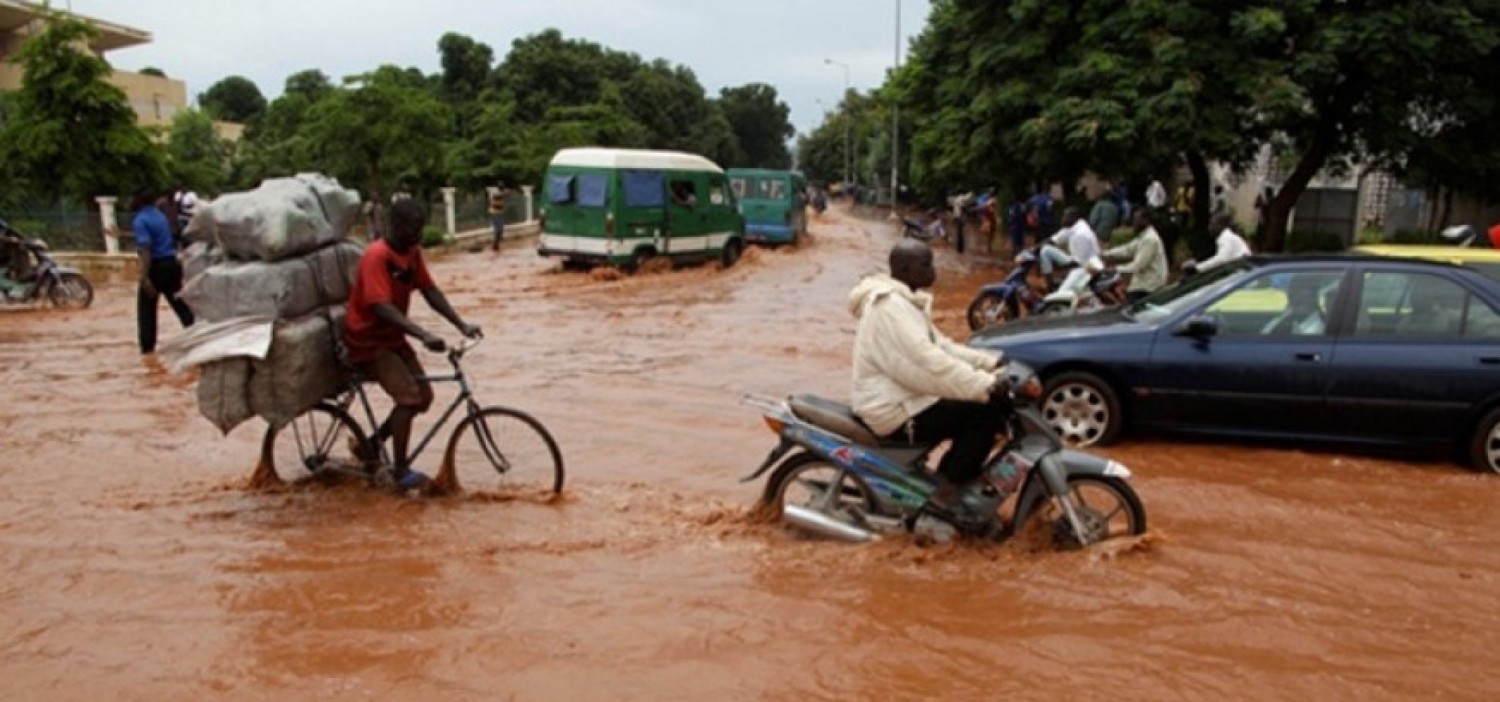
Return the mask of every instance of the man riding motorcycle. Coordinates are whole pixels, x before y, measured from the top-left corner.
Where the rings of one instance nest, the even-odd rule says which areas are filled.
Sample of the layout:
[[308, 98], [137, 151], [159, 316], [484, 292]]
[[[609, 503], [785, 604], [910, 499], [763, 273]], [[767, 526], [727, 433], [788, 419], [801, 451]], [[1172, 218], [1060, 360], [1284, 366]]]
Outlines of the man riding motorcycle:
[[924, 291], [936, 282], [932, 248], [920, 241], [907, 238], [897, 243], [890, 254], [890, 275], [874, 273], [860, 282], [849, 295], [850, 312], [859, 320], [854, 344], [852, 410], [879, 437], [916, 444], [953, 440], [938, 466], [939, 480], [926, 510], [950, 522], [964, 519], [956, 511], [963, 488], [981, 475], [983, 467], [1010, 412], [998, 355], [959, 345], [940, 333], [931, 321], [932, 294]]

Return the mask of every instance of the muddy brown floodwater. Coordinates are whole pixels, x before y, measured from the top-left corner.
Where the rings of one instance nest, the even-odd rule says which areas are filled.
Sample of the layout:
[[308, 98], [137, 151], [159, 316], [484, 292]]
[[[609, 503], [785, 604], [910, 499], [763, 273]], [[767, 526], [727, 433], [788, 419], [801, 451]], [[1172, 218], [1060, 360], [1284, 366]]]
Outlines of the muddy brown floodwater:
[[[96, 306], [83, 312], [0, 312], [0, 700], [339, 699], [1064, 699], [1495, 699], [1500, 696], [1500, 481], [1444, 463], [1416, 463], [1271, 448], [1133, 440], [1104, 452], [1134, 468], [1155, 536], [1144, 549], [1035, 554], [1013, 546], [922, 547], [895, 539], [868, 548], [808, 540], [746, 518], [761, 486], [736, 483], [774, 443], [756, 414], [738, 402], [740, 392], [846, 394], [853, 325], [844, 296], [861, 275], [880, 268], [893, 235], [882, 225], [829, 213], [805, 248], [754, 252], [731, 271], [696, 269], [618, 280], [557, 272], [520, 241], [504, 251], [445, 255], [432, 267], [458, 308], [487, 329], [489, 341], [468, 357], [483, 399], [530, 410], [560, 439], [569, 470], [566, 498], [556, 504], [469, 498], [402, 500], [355, 487], [248, 491], [262, 427], [253, 421], [223, 438], [196, 414], [191, 379], [171, 376], [135, 353], [132, 289], [121, 280], [102, 284]], [[940, 252], [942, 324], [957, 335], [972, 286], [999, 274]]]

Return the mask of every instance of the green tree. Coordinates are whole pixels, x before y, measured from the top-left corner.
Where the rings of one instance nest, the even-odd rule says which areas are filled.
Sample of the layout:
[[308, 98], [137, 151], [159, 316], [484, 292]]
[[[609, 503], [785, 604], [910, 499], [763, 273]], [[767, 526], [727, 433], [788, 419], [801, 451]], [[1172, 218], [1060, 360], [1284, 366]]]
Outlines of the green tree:
[[229, 76], [217, 82], [198, 97], [199, 107], [216, 119], [239, 123], [248, 123], [263, 114], [267, 106], [267, 102], [257, 86], [250, 80], [241, 76]]
[[1274, 252], [1284, 246], [1286, 216], [1313, 177], [1323, 168], [1347, 166], [1353, 160], [1396, 162], [1421, 139], [1421, 126], [1452, 111], [1447, 76], [1477, 72], [1493, 51], [1500, 22], [1500, 2], [1449, 0], [1374, 3], [1342, 0], [1258, 0], [1230, 5], [1209, 0], [1125, 3], [946, 0], [936, 3], [928, 27], [913, 47], [912, 61], [897, 79], [905, 107], [925, 116], [914, 137], [914, 177], [930, 186], [982, 176], [991, 182], [1068, 181], [1087, 170], [1105, 175], [1159, 173], [1180, 158], [1195, 175], [1199, 217], [1208, 209], [1208, 161], [1241, 166], [1272, 142], [1284, 144], [1291, 155], [1292, 171], [1270, 205], [1261, 246]]
[[309, 156], [348, 183], [360, 183], [370, 190], [384, 192], [394, 178], [404, 175], [425, 180], [442, 173], [443, 146], [451, 114], [447, 107], [435, 97], [423, 82], [406, 70], [392, 66], [383, 66], [373, 72], [349, 79], [350, 87], [338, 90], [312, 105], [307, 114], [307, 122], [298, 133]]
[[82, 198], [105, 193], [116, 193], [142, 185], [161, 186], [165, 178], [162, 151], [137, 124], [137, 117], [120, 89], [106, 82], [111, 67], [102, 59], [83, 49], [98, 31], [82, 20], [50, 11], [44, 15], [44, 28], [24, 42], [15, 58], [25, 72], [21, 87], [6, 103], [5, 123], [0, 128], [0, 157], [17, 183], [34, 194], [55, 200], [60, 197]]
[[476, 100], [490, 81], [494, 59], [493, 50], [488, 45], [461, 34], [450, 32], [439, 38], [438, 47], [442, 68], [441, 81], [444, 97], [452, 104], [464, 104]]
[[167, 76], [164, 71], [158, 68], [149, 66], [140, 69], [139, 73], [142, 75], [147, 75], [162, 78], [166, 78]]
[[286, 79], [282, 95], [270, 103], [262, 116], [248, 125], [242, 141], [236, 150], [229, 181], [236, 188], [250, 188], [265, 178], [290, 175], [299, 171], [318, 170], [319, 166], [312, 153], [313, 147], [303, 130], [313, 106], [335, 95], [336, 88], [324, 73], [314, 68], [293, 74]]
[[744, 155], [743, 167], [786, 169], [791, 167], [791, 155], [786, 142], [796, 133], [790, 122], [790, 109], [779, 98], [775, 88], [760, 82], [737, 87], [721, 89], [718, 103], [730, 124]]
[[227, 174], [226, 164], [228, 152], [227, 145], [216, 134], [212, 118], [205, 112], [197, 110], [185, 110], [175, 114], [167, 141], [168, 169], [173, 183], [205, 194], [218, 192], [225, 185]]
[[516, 104], [515, 119], [527, 124], [539, 124], [554, 107], [576, 107], [596, 104], [600, 101], [604, 85], [610, 82], [621, 84], [630, 79], [640, 64], [639, 58], [633, 55], [612, 51], [590, 42], [565, 38], [557, 29], [549, 29], [538, 34], [516, 40], [504, 61], [495, 71], [498, 84]]

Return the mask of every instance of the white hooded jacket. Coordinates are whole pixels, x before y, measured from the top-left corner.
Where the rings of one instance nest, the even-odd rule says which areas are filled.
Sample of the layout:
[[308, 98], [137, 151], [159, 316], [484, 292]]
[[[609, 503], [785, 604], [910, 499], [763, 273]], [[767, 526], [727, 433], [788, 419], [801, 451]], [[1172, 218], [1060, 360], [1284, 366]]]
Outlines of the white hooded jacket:
[[931, 323], [931, 294], [913, 292], [907, 285], [884, 274], [874, 274], [861, 281], [849, 295], [849, 310], [859, 320], [854, 343], [852, 409], [875, 433], [883, 437], [894, 434], [916, 416], [942, 399], [978, 402], [987, 402], [1000, 360], [995, 354], [960, 346], [940, 333]]

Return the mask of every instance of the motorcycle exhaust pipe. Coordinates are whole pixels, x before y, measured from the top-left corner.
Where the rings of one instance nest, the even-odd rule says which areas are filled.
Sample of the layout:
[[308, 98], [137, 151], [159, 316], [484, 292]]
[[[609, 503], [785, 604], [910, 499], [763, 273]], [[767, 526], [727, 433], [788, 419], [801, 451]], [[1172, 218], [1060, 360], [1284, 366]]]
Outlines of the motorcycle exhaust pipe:
[[784, 505], [782, 510], [783, 518], [789, 525], [823, 536], [858, 543], [874, 541], [880, 539], [878, 534], [859, 527], [836, 520], [820, 512], [804, 507], [793, 505]]

